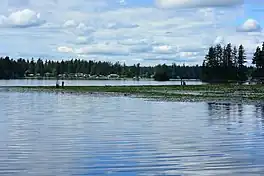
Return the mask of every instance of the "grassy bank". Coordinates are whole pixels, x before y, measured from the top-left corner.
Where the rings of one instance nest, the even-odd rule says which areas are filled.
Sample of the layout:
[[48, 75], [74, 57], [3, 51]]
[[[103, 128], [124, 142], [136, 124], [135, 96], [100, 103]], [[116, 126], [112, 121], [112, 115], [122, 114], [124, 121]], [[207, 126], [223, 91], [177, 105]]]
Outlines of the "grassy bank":
[[29, 87], [31, 86], [16, 87], [12, 88], [21, 91], [36, 91], [53, 92], [76, 93], [87, 93], [91, 94], [96, 93], [102, 93], [119, 95], [126, 96], [135, 96], [140, 97], [160, 99], [176, 101], [233, 101], [237, 102], [254, 101], [259, 101], [264, 102], [264, 86], [260, 85], [230, 85], [219, 84], [217, 85], [193, 85], [181, 86], [173, 85], [159, 86], [161, 85], [153, 86], [69, 86], [62, 88], [56, 88], [51, 86]]

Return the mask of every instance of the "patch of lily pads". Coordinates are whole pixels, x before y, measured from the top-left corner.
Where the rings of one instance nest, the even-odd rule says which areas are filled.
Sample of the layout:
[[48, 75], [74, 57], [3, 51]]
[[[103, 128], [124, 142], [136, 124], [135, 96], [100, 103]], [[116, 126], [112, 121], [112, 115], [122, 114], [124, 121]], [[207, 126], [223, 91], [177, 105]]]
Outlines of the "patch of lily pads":
[[75, 93], [79, 93], [81, 94], [85, 93], [90, 94], [97, 94], [112, 95], [138, 97], [151, 99], [155, 99], [171, 101], [228, 101], [241, 102], [264, 102], [264, 86], [260, 85], [211, 85], [196, 85], [180, 86], [176, 85], [160, 86], [70, 86], [62, 88], [56, 88], [52, 86], [47, 86], [33, 87], [27, 86], [13, 87], [9, 90], [28, 92], [28, 91], [47, 92]]

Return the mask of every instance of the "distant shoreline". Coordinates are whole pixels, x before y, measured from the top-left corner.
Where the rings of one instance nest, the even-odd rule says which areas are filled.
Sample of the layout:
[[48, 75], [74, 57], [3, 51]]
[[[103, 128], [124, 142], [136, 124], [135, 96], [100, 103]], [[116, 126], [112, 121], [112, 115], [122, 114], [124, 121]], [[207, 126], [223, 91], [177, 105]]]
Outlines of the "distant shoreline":
[[[129, 78], [107, 78], [109, 79], [100, 78], [96, 79], [98, 78], [59, 78], [58, 80], [62, 80], [66, 81], [69, 80], [69, 81], [74, 80], [79, 81], [77, 80], [83, 81], [87, 80], [88, 81], [92, 80], [95, 81], [147, 81], [164, 82], [169, 82], [167, 81], [157, 81], [152, 78], [142, 78], [138, 80], [137, 79]], [[57, 80], [55, 77], [44, 78], [34, 77], [23, 77], [25, 78], [8, 79], [0, 79], [1, 80]], [[202, 80], [196, 79], [184, 79], [182, 80], [189, 81], [198, 81], [202, 82]], [[171, 79], [168, 81], [181, 81], [181, 79]]]
[[222, 102], [249, 103], [248, 102], [260, 103], [264, 103], [264, 86], [260, 85], [253, 85], [218, 84], [214, 85], [189, 85], [185, 86], [175, 85], [160, 85], [138, 86], [67, 86], [63, 88], [55, 88], [55, 86], [16, 86], [9, 88], [10, 91], [29, 92], [27, 91], [48, 92], [67, 93], [90, 94], [95, 94], [116, 95], [138, 97], [152, 99], [169, 101], [194, 102], [203, 102], [207, 101]]

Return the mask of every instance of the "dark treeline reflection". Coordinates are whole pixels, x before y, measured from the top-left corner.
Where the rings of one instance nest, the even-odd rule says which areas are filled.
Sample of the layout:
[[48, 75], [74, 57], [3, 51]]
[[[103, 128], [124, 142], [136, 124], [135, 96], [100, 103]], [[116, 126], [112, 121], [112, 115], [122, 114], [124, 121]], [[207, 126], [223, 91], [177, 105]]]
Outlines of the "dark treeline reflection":
[[225, 123], [229, 124], [232, 120], [232, 122], [243, 123], [243, 118], [244, 109], [243, 105], [239, 104], [225, 103], [208, 103], [208, 110], [209, 120], [209, 124], [221, 123]]
[[256, 118], [261, 120], [261, 123], [263, 127], [264, 125], [264, 104], [248, 105], [239, 104], [225, 103], [207, 103], [208, 107], [208, 112], [210, 124], [216, 121], [226, 122], [230, 122], [230, 121], [234, 122], [243, 123], [243, 119], [246, 114], [253, 114], [251, 115], [256, 117]]
[[255, 105], [256, 111], [256, 117], [261, 119], [261, 122], [264, 126], [264, 105]]
[[230, 115], [230, 111], [232, 107], [231, 103], [208, 103], [208, 110], [210, 118], [212, 116], [217, 116], [221, 117], [221, 116], [225, 117], [229, 117]]

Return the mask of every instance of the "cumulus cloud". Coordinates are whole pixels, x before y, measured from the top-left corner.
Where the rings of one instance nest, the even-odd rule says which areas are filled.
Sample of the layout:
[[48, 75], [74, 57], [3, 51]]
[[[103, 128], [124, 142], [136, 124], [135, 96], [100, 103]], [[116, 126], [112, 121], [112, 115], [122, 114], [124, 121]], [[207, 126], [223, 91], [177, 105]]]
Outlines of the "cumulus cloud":
[[57, 48], [57, 51], [63, 53], [73, 53], [73, 48], [65, 46], [61, 46]]
[[[136, 59], [141, 59], [148, 58], [163, 61], [171, 61], [188, 60], [188, 63], [201, 64], [208, 49], [212, 44], [224, 43], [225, 41], [230, 42], [236, 45], [246, 43], [245, 44], [246, 49], [255, 47], [254, 41], [245, 43], [245, 41], [249, 40], [251, 41], [251, 37], [247, 37], [242, 34], [236, 32], [236, 26], [226, 25], [236, 19], [234, 13], [234, 9], [227, 8], [221, 9], [208, 8], [177, 11], [170, 11], [153, 8], [130, 8], [104, 12], [97, 15], [89, 13], [89, 20], [82, 24], [86, 26], [93, 27], [96, 32], [88, 33], [77, 39], [73, 40], [73, 44], [90, 45], [83, 47], [79, 47], [78, 49], [74, 49], [74, 53], [82, 56], [103, 58], [109, 56], [114, 60], [125, 55], [126, 62], [130, 63], [134, 63]], [[117, 26], [127, 25], [132, 24], [136, 24], [141, 27], [130, 28], [126, 27], [122, 28]], [[92, 37], [92, 43], [86, 40]]]
[[76, 43], [77, 44], [82, 45], [86, 44], [94, 42], [92, 41], [94, 40], [90, 37], [83, 36], [79, 36], [78, 38], [77, 36]]
[[156, 53], [162, 54], [175, 53], [175, 49], [174, 51], [171, 46], [165, 45], [161, 45], [163, 46], [154, 46], [153, 48], [153, 52]]
[[142, 39], [128, 38], [129, 39], [125, 39], [118, 41], [119, 44], [124, 45], [131, 45], [129, 46], [138, 45], [148, 45], [149, 41], [146, 39]]
[[76, 54], [83, 55], [116, 55], [127, 55], [129, 54], [129, 50], [127, 48], [120, 46], [116, 45], [102, 44], [98, 44], [96, 45], [92, 45], [79, 48], [74, 51]]
[[204, 7], [216, 7], [221, 6], [219, 7], [227, 6], [231, 6], [243, 4], [244, 0], [156, 0], [156, 4], [158, 7], [165, 8], [187, 8]]
[[66, 21], [63, 25], [63, 27], [72, 32], [78, 35], [84, 35], [89, 34], [93, 32], [94, 32], [94, 28], [93, 28], [89, 26], [88, 26], [82, 22], [78, 23], [74, 20], [70, 20]]
[[237, 28], [237, 31], [240, 32], [260, 32], [262, 29], [259, 23], [260, 22], [255, 21], [257, 20], [251, 19], [249, 19], [245, 21], [244, 24], [243, 24]]
[[68, 28], [70, 28], [77, 27], [77, 23], [73, 20], [67, 20], [63, 25], [63, 27]]
[[185, 58], [189, 58], [197, 56], [199, 54], [196, 52], [180, 52], [180, 57]]
[[[109, 1], [107, 0], [99, 0], [95, 1], [89, 0], [63, 1], [45, 0], [45, 2], [40, 2], [31, 1], [26, 8], [37, 10], [47, 22], [41, 29], [11, 30], [1, 27], [2, 41], [0, 48], [0, 53], [21, 53], [21, 46], [25, 46], [23, 52], [29, 55], [32, 54], [32, 50], [41, 54], [41, 52], [49, 53], [58, 58], [79, 56], [84, 59], [91, 59], [96, 58], [100, 60], [108, 59], [114, 62], [120, 60], [125, 60], [127, 64], [133, 64], [141, 59], [143, 64], [155, 64], [158, 62], [182, 61], [186, 60], [189, 64], [201, 64], [208, 49], [214, 43], [230, 42], [235, 45], [242, 44], [245, 46], [247, 53], [254, 51], [256, 45], [264, 40], [263, 32], [248, 32], [244, 33], [236, 31], [237, 17], [245, 11], [241, 6], [234, 7], [232, 6], [244, 3], [239, 0], [177, 0], [155, 0], [160, 2], [159, 7], [166, 8], [178, 8], [183, 7], [183, 10], [168, 10], [152, 7], [153, 4], [143, 3], [136, 3], [132, 0], [127, 0], [127, 5], [124, 7], [119, 4], [120, 0]], [[18, 7], [20, 10], [23, 6], [7, 7], [7, 0], [3, 0], [5, 1], [0, 8], [1, 12], [6, 12], [8, 8], [10, 13]], [[0, 22], [1, 26], [10, 26], [14, 27], [8, 19], [10, 15], [0, 16]], [[217, 6], [229, 6], [232, 8], [213, 8]], [[12, 0], [21, 5], [23, 0]], [[145, 60], [144, 58], [156, 59], [155, 61]], [[59, 42], [63, 45], [57, 47]], [[34, 42], [38, 43], [37, 47]], [[192, 7], [192, 9], [185, 9]]]
[[32, 10], [28, 9], [24, 9], [24, 10], [17, 11], [12, 13], [8, 16], [1, 16], [0, 19], [0, 25], [6, 27], [11, 27], [24, 28], [36, 26], [39, 26], [45, 23], [45, 20], [42, 20], [40, 17], [40, 13], [38, 13]]
[[108, 29], [113, 29], [128, 28], [136, 28], [140, 26], [136, 24], [132, 24], [120, 23], [109, 23], [107, 26]]
[[94, 29], [91, 27], [89, 27], [83, 23], [79, 23], [79, 24], [76, 28], [78, 33], [83, 34], [85, 34], [89, 33], [94, 32]]

